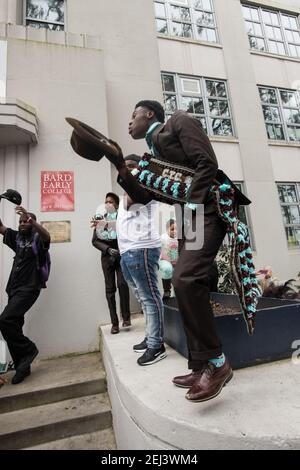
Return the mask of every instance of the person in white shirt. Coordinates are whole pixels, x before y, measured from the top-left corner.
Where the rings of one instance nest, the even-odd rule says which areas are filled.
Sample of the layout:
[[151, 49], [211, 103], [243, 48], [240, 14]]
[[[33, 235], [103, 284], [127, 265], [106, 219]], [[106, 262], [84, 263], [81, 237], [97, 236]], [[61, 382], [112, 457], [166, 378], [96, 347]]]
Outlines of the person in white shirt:
[[[134, 351], [144, 354], [138, 358], [137, 363], [142, 366], [152, 364], [166, 357], [166, 352], [163, 341], [163, 304], [158, 285], [158, 276], [161, 247], [160, 237], [155, 227], [155, 212], [160, 204], [154, 200], [145, 205], [134, 204], [126, 193], [120, 202], [117, 220], [117, 227], [118, 243], [121, 256], [121, 266], [125, 280], [133, 290], [135, 295], [141, 304], [146, 320], [146, 337], [140, 344], [133, 346]], [[138, 167], [139, 158], [136, 154], [125, 157], [126, 166], [131, 170]]]

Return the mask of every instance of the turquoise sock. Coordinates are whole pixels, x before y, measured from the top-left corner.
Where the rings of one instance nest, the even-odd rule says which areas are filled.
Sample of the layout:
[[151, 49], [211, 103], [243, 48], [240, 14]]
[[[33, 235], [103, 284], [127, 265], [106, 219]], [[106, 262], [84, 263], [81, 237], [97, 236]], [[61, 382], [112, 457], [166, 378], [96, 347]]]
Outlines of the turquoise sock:
[[223, 366], [225, 362], [225, 356], [223, 352], [222, 355], [216, 358], [212, 359], [209, 360], [209, 362], [213, 364], [215, 367], [219, 368]]

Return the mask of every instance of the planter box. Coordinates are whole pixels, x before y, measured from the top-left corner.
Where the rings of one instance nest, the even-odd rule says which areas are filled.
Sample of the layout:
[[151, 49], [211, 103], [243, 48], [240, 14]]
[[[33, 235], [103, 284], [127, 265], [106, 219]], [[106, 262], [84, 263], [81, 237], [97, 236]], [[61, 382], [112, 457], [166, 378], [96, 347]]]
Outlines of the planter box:
[[[223, 346], [223, 350], [234, 369], [241, 368], [290, 357], [293, 351], [292, 344], [295, 340], [300, 340], [300, 303], [295, 301], [267, 298], [261, 298], [259, 302], [254, 333], [252, 337], [248, 335], [244, 319], [241, 313], [230, 315], [216, 316], [216, 324]], [[164, 303], [165, 342], [186, 358], [188, 355], [185, 334], [180, 313], [175, 298], [171, 299]], [[212, 300], [227, 307], [239, 307], [238, 297], [234, 295], [213, 293], [211, 296]]]

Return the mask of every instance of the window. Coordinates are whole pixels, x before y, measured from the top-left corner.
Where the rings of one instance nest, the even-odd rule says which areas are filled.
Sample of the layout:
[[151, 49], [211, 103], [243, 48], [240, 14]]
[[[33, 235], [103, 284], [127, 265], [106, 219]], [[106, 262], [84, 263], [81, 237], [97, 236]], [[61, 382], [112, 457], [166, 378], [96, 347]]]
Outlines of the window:
[[261, 51], [266, 51], [275, 54], [300, 58], [300, 34], [299, 17], [295, 14], [289, 14], [278, 11], [265, 9], [248, 5], [242, 5], [243, 13], [251, 49], [255, 49]]
[[218, 42], [218, 38], [213, 1], [214, 0], [160, 0], [154, 2], [157, 32], [163, 34], [172, 36], [188, 38], [215, 43]]
[[278, 183], [277, 185], [281, 207], [282, 213], [288, 244], [290, 248], [300, 248], [300, 183]]
[[293, 142], [300, 142], [300, 94], [298, 91], [263, 87], [259, 87], [261, 102], [267, 130], [268, 138], [272, 140], [285, 140]]
[[162, 83], [166, 116], [170, 116], [175, 110], [180, 109], [186, 111], [191, 114], [200, 121], [203, 128], [208, 135], [233, 136], [234, 134], [231, 111], [229, 102], [226, 82], [215, 79], [208, 79], [201, 77], [187, 77], [174, 74], [162, 73]]
[[26, 25], [36, 28], [45, 28], [58, 31], [64, 30], [65, 12], [65, 0], [26, 0]]

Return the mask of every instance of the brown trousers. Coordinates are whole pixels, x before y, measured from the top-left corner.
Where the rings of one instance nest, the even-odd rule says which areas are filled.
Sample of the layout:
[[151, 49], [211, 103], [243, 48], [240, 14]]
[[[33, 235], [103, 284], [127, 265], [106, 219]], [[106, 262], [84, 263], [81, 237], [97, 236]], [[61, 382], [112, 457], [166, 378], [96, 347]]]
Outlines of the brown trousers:
[[226, 225], [220, 218], [217, 213], [214, 203], [211, 203], [205, 207], [204, 216], [204, 239], [203, 248], [196, 250], [188, 250], [186, 247], [187, 243], [185, 239], [180, 240], [179, 247], [180, 255], [174, 272], [172, 281], [177, 299], [178, 307], [181, 313], [187, 340], [189, 355], [188, 367], [191, 369], [199, 369], [205, 361], [216, 357], [222, 354], [222, 345], [217, 333], [212, 308], [210, 302], [210, 296], [209, 281], [212, 267], [216, 256], [226, 233]]

